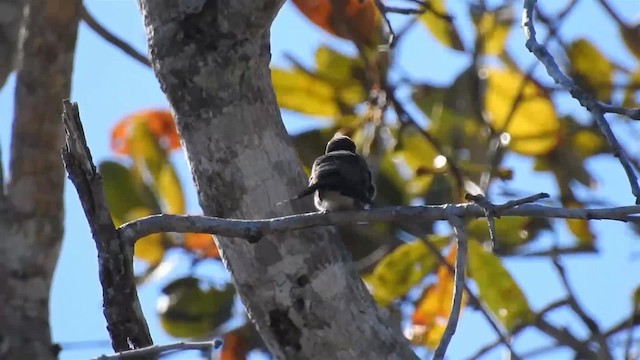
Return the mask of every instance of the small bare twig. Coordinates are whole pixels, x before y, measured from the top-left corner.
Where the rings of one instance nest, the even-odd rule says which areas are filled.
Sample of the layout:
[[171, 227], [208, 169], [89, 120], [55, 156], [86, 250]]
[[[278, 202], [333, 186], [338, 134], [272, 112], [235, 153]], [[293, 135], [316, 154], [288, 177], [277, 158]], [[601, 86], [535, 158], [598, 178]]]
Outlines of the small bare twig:
[[640, 120], [640, 108], [630, 108], [630, 109], [622, 107], [616, 106], [602, 102], [598, 102], [598, 106], [603, 113], [613, 113], [625, 116], [631, 119], [636, 120]]
[[606, 339], [602, 334], [597, 324], [583, 309], [578, 303], [573, 290], [567, 278], [565, 270], [558, 258], [555, 255], [552, 259], [554, 265], [560, 277], [568, 297], [570, 307], [574, 311], [587, 327], [591, 331], [592, 335], [597, 341], [600, 347], [598, 355], [599, 355], [599, 359], [608, 360], [612, 360], [612, 356]]
[[[480, 312], [494, 330], [498, 336], [498, 340], [491, 346], [494, 347], [500, 344], [504, 344], [507, 349], [509, 350], [512, 360], [519, 360], [520, 358], [516, 353], [506, 336], [503, 333], [495, 318], [491, 315], [491, 311], [478, 297], [465, 282], [464, 289], [469, 300], [471, 306], [479, 310]], [[452, 275], [455, 274], [455, 269], [444, 257], [440, 252], [438, 248], [427, 239], [422, 239], [424, 243], [434, 256], [438, 258], [439, 264], [445, 266]]]
[[462, 298], [464, 293], [465, 281], [465, 274], [467, 255], [467, 242], [466, 231], [464, 227], [464, 222], [458, 217], [454, 216], [450, 216], [448, 220], [452, 226], [456, 237], [457, 249], [454, 277], [454, 290], [450, 315], [443, 334], [435, 351], [433, 359], [438, 360], [444, 359], [448, 345], [456, 330], [462, 303]]
[[163, 345], [153, 345], [143, 348], [121, 352], [111, 355], [104, 355], [94, 358], [94, 360], [105, 360], [128, 359], [153, 358], [158, 358], [169, 353], [177, 351], [194, 350], [198, 350], [205, 351], [214, 349], [218, 349], [222, 345], [222, 341], [218, 339], [212, 341], [190, 342], [181, 342]]
[[97, 172], [87, 145], [77, 104], [64, 99], [63, 104], [64, 111], [62, 116], [65, 132], [65, 143], [62, 150], [62, 156], [69, 177], [75, 186], [91, 229], [98, 253], [99, 276], [103, 291], [103, 310], [113, 349], [117, 352], [146, 347], [152, 345], [152, 339], [138, 299], [133, 270], [133, 243], [123, 241], [114, 225], [105, 201], [101, 177]]
[[525, 0], [522, 23], [525, 35], [527, 49], [538, 58], [554, 81], [568, 91], [580, 104], [591, 112], [594, 117], [597, 124], [607, 141], [613, 152], [614, 156], [618, 158], [628, 178], [632, 193], [636, 199], [636, 204], [640, 204], [640, 187], [638, 183], [637, 177], [628, 159], [626, 154], [620, 145], [605, 118], [600, 103], [589, 94], [577, 86], [574, 81], [565, 75], [559, 67], [552, 56], [545, 47], [536, 41], [536, 33], [533, 20], [534, 8], [537, 0]]
[[148, 67], [151, 67], [150, 63], [147, 57], [139, 52], [123, 40], [119, 38], [99, 23], [91, 13], [89, 13], [85, 6], [82, 4], [81, 17], [84, 22], [95, 32], [105, 40], [118, 48], [135, 60]]

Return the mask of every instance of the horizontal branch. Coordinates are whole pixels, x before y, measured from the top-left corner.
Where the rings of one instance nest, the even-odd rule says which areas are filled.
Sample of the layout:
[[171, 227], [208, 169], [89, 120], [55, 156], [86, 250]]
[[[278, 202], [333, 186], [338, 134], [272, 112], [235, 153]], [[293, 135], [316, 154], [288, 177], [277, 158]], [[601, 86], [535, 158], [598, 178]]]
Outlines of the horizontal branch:
[[219, 348], [222, 344], [222, 340], [216, 339], [213, 341], [189, 342], [181, 342], [162, 345], [153, 345], [143, 348], [125, 351], [110, 355], [103, 355], [96, 358], [93, 360], [104, 360], [127, 359], [138, 359], [142, 357], [155, 358], [165, 355], [170, 352], [190, 350], [210, 351]]
[[[322, 213], [307, 213], [269, 219], [254, 220], [225, 219], [213, 217], [190, 215], [177, 215], [161, 214], [148, 216], [122, 225], [118, 230], [123, 241], [133, 242], [142, 237], [159, 232], [192, 233], [207, 233], [221, 236], [243, 238], [253, 242], [257, 241], [266, 234], [296, 230], [320, 226], [344, 225], [357, 223], [386, 222], [401, 220], [424, 221], [446, 220], [452, 216], [467, 218], [485, 218], [485, 211], [477, 204], [466, 203], [464, 204], [449, 204], [437, 206], [403, 206], [379, 208], [360, 211], [345, 211]], [[535, 204], [525, 204], [514, 208], [501, 211], [500, 216], [538, 217], [572, 219], [588, 219], [627, 221], [635, 219], [629, 215], [640, 214], [640, 206], [631, 206], [593, 209], [581, 209], [553, 207]]]

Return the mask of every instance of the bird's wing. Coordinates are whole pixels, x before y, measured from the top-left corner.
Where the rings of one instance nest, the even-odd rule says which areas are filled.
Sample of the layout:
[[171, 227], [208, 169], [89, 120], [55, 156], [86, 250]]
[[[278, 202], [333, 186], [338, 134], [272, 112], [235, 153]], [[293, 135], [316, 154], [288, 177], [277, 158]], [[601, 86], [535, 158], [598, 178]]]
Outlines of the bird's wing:
[[317, 158], [313, 165], [308, 189], [323, 189], [336, 191], [365, 203], [371, 203], [371, 174], [365, 160], [360, 155], [345, 151], [334, 151]]

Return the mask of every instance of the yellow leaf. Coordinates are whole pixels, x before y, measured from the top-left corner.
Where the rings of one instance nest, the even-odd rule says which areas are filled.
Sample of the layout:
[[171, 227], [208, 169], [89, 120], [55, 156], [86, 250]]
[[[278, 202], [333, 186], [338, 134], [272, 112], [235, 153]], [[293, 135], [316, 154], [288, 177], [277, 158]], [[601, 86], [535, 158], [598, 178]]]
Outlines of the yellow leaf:
[[600, 100], [609, 101], [612, 89], [612, 81], [614, 70], [613, 64], [593, 45], [587, 39], [579, 39], [570, 44], [567, 54], [573, 68], [572, 75], [578, 84], [592, 93]]
[[608, 145], [602, 135], [591, 129], [579, 129], [573, 136], [571, 140], [571, 148], [583, 159], [602, 152], [607, 149]]
[[[412, 325], [409, 332], [410, 336], [410, 341], [415, 344], [425, 345], [432, 350], [436, 348], [445, 329], [450, 314], [454, 288], [454, 279], [450, 270], [447, 266], [440, 264], [437, 270], [437, 277], [436, 282], [427, 287], [416, 304], [416, 308], [412, 316]], [[447, 263], [453, 268], [457, 252], [457, 246], [452, 246], [446, 258]], [[466, 303], [466, 296], [463, 296], [462, 311]]]
[[509, 135], [509, 148], [513, 151], [525, 155], [541, 155], [547, 153], [555, 147], [558, 141], [560, 125], [555, 113], [553, 105], [545, 92], [532, 81], [526, 80], [521, 97], [512, 113], [512, 109], [518, 97], [524, 78], [522, 74], [512, 70], [488, 69], [487, 87], [485, 99], [485, 108], [488, 113], [491, 126], [497, 131], [506, 131]]
[[629, 85], [624, 89], [624, 92], [622, 106], [627, 107], [636, 107], [640, 106], [640, 96], [639, 92], [640, 88], [640, 67], [639, 67], [631, 74], [630, 74], [627, 81]]
[[439, 16], [435, 15], [434, 12], [441, 14], [446, 14], [447, 12], [444, 0], [431, 0], [429, 3], [431, 10], [427, 11], [423, 14], [419, 16], [419, 19], [426, 27], [429, 30], [436, 40], [446, 47], [461, 51], [465, 50], [458, 33], [457, 29], [452, 21], [448, 21]]
[[438, 154], [430, 143], [415, 129], [410, 128], [403, 131], [400, 141], [400, 147], [394, 156], [394, 161], [404, 163], [410, 172], [408, 176], [409, 181], [407, 189], [408, 193], [412, 195], [417, 195], [424, 194], [430, 186], [434, 173], [440, 171], [433, 162]]
[[474, 19], [474, 23], [476, 27], [476, 33], [483, 39], [481, 53], [489, 55], [498, 55], [502, 53], [504, 49], [506, 40], [513, 24], [513, 10], [511, 6], [507, 6], [499, 8], [495, 11], [484, 11], [479, 19]]
[[150, 184], [155, 193], [157, 198], [161, 200], [163, 212], [176, 214], [183, 213], [185, 209], [184, 198], [181, 185], [175, 170], [168, 157], [166, 152], [160, 145], [157, 139], [143, 122], [138, 122], [131, 125], [131, 133], [130, 154], [138, 171], [147, 172], [152, 181]]
[[[139, 259], [151, 264], [158, 264], [162, 259], [164, 255], [165, 249], [163, 242], [163, 237], [161, 233], [156, 233], [144, 237], [137, 240], [134, 246], [134, 256]], [[133, 208], [127, 215], [127, 219], [132, 220], [151, 215], [150, 211], [145, 208]]]
[[[580, 246], [584, 246], [591, 247], [595, 239], [594, 235], [591, 231], [589, 221], [582, 219], [566, 219], [566, 222], [569, 229], [576, 237]], [[579, 209], [585, 207], [577, 201], [568, 201], [563, 203], [563, 206], [567, 208], [575, 208]]]
[[290, 71], [274, 68], [271, 72], [273, 85], [279, 106], [285, 109], [296, 111], [304, 114], [317, 116], [330, 117], [336, 117], [342, 114], [339, 104], [354, 105], [364, 100], [365, 95], [361, 86], [355, 86], [351, 84], [343, 88], [333, 84], [317, 76], [308, 73], [301, 69], [294, 69]]
[[498, 257], [484, 249], [480, 243], [470, 238], [468, 241], [468, 269], [470, 277], [474, 280], [478, 288], [480, 299], [486, 303], [499, 320], [507, 329], [511, 330], [519, 325], [529, 323], [533, 321], [534, 315], [530, 308], [527, 300], [520, 288], [509, 273], [504, 267]]
[[[372, 294], [377, 303], [384, 307], [389, 305], [394, 300], [404, 295], [430, 272], [435, 268], [438, 261], [421, 239], [401, 245], [383, 258], [376, 266], [372, 273], [364, 276], [365, 281], [370, 285]], [[429, 239], [440, 248], [449, 238], [432, 236]]]

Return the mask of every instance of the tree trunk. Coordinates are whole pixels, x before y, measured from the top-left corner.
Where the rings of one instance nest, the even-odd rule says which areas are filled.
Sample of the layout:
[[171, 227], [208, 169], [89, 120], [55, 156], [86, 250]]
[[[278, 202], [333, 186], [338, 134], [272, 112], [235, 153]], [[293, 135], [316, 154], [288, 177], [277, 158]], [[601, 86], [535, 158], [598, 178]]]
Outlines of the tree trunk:
[[63, 131], [60, 119], [61, 99], [69, 97], [72, 68], [81, 0], [32, 0], [26, 2], [23, 34], [18, 46], [19, 57], [15, 96], [15, 118], [13, 124], [9, 172], [11, 177], [6, 190], [0, 197], [0, 359], [57, 359], [57, 349], [52, 345], [49, 323], [49, 296], [52, 277], [58, 257], [63, 233], [63, 195], [64, 173], [60, 153], [63, 140]]
[[[310, 210], [296, 203], [276, 207], [274, 203], [292, 197], [307, 184], [304, 174], [281, 120], [271, 83], [269, 64], [270, 58], [269, 27], [283, 1], [255, 0], [186, 1], [138, 0], [145, 22], [154, 70], [173, 108], [204, 213], [212, 216], [254, 219]], [[217, 238], [224, 263], [232, 275], [240, 297], [269, 350], [277, 359], [416, 359], [403, 336], [391, 328], [374, 303], [356, 271], [338, 233], [331, 227], [263, 237], [256, 245], [234, 238]]]

